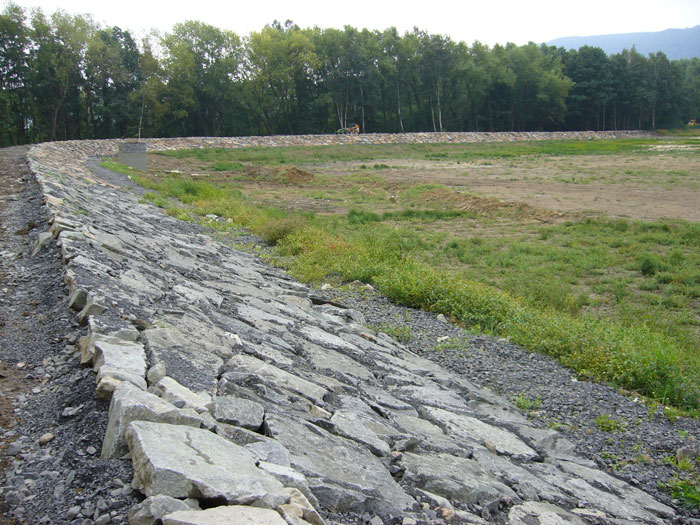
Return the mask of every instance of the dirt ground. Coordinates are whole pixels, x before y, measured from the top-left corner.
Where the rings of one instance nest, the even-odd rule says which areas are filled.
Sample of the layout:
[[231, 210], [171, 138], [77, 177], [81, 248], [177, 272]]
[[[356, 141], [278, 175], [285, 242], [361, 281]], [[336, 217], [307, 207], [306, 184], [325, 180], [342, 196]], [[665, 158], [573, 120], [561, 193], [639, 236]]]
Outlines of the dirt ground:
[[[602, 215], [648, 220], [667, 218], [700, 221], [700, 171], [697, 167], [700, 145], [689, 150], [653, 150], [652, 154], [633, 155], [547, 156], [491, 159], [465, 163], [437, 160], [393, 159], [376, 159], [362, 162], [312, 163], [297, 167], [303, 170], [304, 176], [294, 176], [296, 168], [278, 167], [247, 166], [236, 172], [211, 172], [187, 159], [178, 159], [155, 155], [149, 156], [149, 169], [165, 172], [173, 170], [196, 177], [203, 176], [235, 181], [261, 202], [322, 213], [346, 213], [354, 204], [345, 200], [345, 194], [351, 186], [360, 186], [360, 191], [374, 199], [372, 210], [383, 211], [401, 207], [395, 196], [402, 190], [418, 184], [439, 184], [464, 194], [465, 209], [494, 208], [494, 202], [503, 201], [506, 208], [523, 205], [532, 209], [533, 218], [549, 222], [581, 215]], [[375, 177], [372, 181], [353, 180], [353, 176]], [[280, 184], [288, 187], [280, 193]], [[487, 199], [474, 201], [474, 196]]]
[[[620, 156], [542, 157], [491, 162], [460, 163], [433, 161], [406, 162], [387, 159], [378, 161], [394, 168], [378, 172], [389, 181], [419, 184], [442, 184], [462, 192], [505, 201], [523, 203], [535, 208], [568, 214], [579, 213], [652, 220], [671, 218], [700, 221], [700, 172], [697, 167], [697, 156], [666, 154], [640, 157]], [[322, 173], [337, 174], [357, 166], [347, 165], [316, 168]]]

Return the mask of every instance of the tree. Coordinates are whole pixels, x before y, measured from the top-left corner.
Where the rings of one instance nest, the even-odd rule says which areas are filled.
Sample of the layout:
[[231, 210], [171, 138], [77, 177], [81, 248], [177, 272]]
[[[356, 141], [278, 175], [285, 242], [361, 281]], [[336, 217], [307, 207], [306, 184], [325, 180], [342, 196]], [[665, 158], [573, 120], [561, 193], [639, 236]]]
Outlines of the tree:
[[104, 138], [116, 136], [120, 137], [135, 135], [138, 110], [130, 95], [140, 87], [143, 77], [139, 60], [140, 54], [135, 42], [128, 31], [122, 31], [118, 26], [107, 29], [100, 29], [93, 35], [88, 45], [84, 75], [86, 80], [86, 95], [85, 111], [86, 129], [90, 129], [89, 136]]
[[196, 21], [188, 21], [174, 26], [173, 32], [164, 36], [161, 41], [164, 51], [163, 68], [166, 81], [163, 96], [167, 102], [172, 113], [171, 131], [176, 135], [195, 135], [214, 136], [219, 135], [223, 127], [231, 118], [232, 110], [238, 102], [234, 95], [233, 84], [241, 78], [240, 68], [242, 57], [241, 41], [235, 33], [218, 29], [213, 26]]
[[661, 122], [663, 127], [668, 128], [683, 124], [682, 119], [683, 98], [682, 85], [682, 75], [680, 69], [672, 64], [663, 52], [659, 52], [649, 55], [649, 64], [651, 99], [651, 129], [657, 129], [657, 123]]
[[246, 46], [246, 61], [244, 70], [245, 86], [244, 91], [246, 104], [253, 119], [257, 120], [262, 133], [270, 134], [278, 132], [294, 133], [298, 125], [293, 118], [295, 104], [298, 100], [299, 88], [305, 84], [311, 82], [320, 64], [311, 37], [290, 22], [283, 27], [278, 23], [266, 27], [260, 32], [251, 33]]
[[85, 63], [87, 44], [95, 30], [95, 25], [89, 17], [69, 15], [62, 11], [57, 11], [47, 18], [41, 10], [34, 10], [31, 21], [31, 33], [32, 44], [29, 56], [29, 66], [27, 82], [32, 99], [32, 122], [35, 139], [42, 140], [51, 140], [86, 137], [86, 131], [83, 126], [81, 109], [86, 88], [83, 74]]
[[27, 141], [26, 132], [26, 78], [28, 66], [26, 57], [29, 41], [28, 29], [25, 23], [25, 14], [22, 8], [14, 4], [9, 4], [0, 15], [0, 145], [15, 144], [22, 144]]
[[359, 121], [363, 132], [495, 130], [613, 129], [673, 127], [700, 116], [700, 59], [670, 61], [662, 52], [643, 57], [633, 48], [608, 57], [600, 48], [584, 47], [576, 51], [533, 44], [488, 47], [476, 41], [471, 45], [415, 28], [401, 36], [395, 28], [373, 31], [346, 26], [342, 29], [302, 29], [291, 22], [275, 22], [241, 40], [236, 34], [196, 21], [183, 22], [161, 37], [155, 33], [137, 45], [129, 32], [116, 27], [101, 27], [88, 17], [68, 15], [61, 10], [47, 17], [40, 9], [32, 11], [29, 22], [22, 8], [10, 3], [0, 15], [0, 145], [37, 141], [97, 137], [270, 134], [275, 133], [323, 133]]
[[682, 113], [685, 118], [685, 122], [689, 121], [693, 119], [700, 120], [700, 59], [694, 58], [689, 60], [678, 61], [677, 64], [682, 75], [683, 89], [683, 108]]
[[609, 58], [602, 49], [585, 46], [577, 50], [572, 50], [564, 55], [564, 74], [573, 81], [573, 86], [568, 95], [566, 102], [568, 112], [567, 119], [567, 128], [572, 129], [591, 129], [600, 130], [606, 128], [606, 109], [612, 98], [613, 92], [612, 66]]

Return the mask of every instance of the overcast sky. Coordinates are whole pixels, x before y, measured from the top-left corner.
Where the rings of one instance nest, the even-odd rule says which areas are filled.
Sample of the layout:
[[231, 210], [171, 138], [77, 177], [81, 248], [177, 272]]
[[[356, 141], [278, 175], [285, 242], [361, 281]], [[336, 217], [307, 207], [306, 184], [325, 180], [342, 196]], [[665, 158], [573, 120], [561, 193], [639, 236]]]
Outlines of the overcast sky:
[[[72, 14], [90, 14], [101, 24], [129, 29], [138, 36], [154, 28], [167, 33], [175, 23], [187, 20], [199, 20], [221, 28], [230, 29], [242, 36], [257, 30], [276, 19], [283, 22], [289, 18], [301, 27], [316, 26], [342, 28], [345, 24], [359, 28], [382, 29], [393, 26], [402, 33], [416, 26], [429, 32], [449, 35], [455, 40], [471, 43], [477, 40], [489, 45], [511, 42], [522, 44], [532, 41], [539, 43], [566, 36], [585, 36], [616, 33], [638, 32], [690, 27], [700, 24], [700, 0], [579, 0], [575, 2], [564, 0], [479, 0], [475, 1], [417, 0], [390, 1], [382, 0], [248, 0], [219, 1], [199, 0], [190, 1], [131, 0], [14, 0], [16, 4], [28, 8], [39, 7], [48, 14], [60, 8]], [[0, 5], [7, 6], [7, 0], [0, 0]]]

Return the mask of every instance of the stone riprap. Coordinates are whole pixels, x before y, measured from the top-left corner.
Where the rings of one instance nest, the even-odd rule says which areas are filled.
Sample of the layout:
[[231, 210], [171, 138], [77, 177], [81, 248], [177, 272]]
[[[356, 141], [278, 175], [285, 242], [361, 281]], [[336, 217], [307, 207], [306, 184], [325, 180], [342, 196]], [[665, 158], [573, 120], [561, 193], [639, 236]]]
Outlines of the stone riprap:
[[[43, 191], [51, 222], [51, 232], [59, 244], [73, 308], [87, 332], [78, 345], [80, 361], [95, 368], [97, 394], [112, 399], [102, 457], [129, 457], [134, 467], [133, 486], [148, 498], [131, 512], [132, 523], [286, 523], [290, 524], [353, 523], [586, 523], [664, 523], [674, 520], [674, 511], [642, 491], [599, 470], [554, 430], [543, 429], [524, 417], [504, 399], [411, 352], [395, 340], [364, 327], [362, 314], [320, 300], [310, 289], [247, 254], [215, 241], [197, 226], [175, 220], [118, 185], [102, 181], [88, 167], [89, 160], [117, 153], [120, 140], [39, 144], [33, 147], [28, 158]], [[145, 140], [149, 150], [256, 145], [471, 141], [640, 136], [634, 133], [470, 134], [431, 134], [163, 139]]]

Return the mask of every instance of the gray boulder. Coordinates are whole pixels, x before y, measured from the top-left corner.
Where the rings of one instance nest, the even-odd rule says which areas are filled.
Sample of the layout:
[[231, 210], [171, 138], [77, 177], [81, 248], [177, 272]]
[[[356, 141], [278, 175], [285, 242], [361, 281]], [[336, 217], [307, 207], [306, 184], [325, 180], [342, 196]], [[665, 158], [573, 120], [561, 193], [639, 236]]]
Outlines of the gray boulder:
[[139, 421], [130, 423], [127, 433], [127, 440], [131, 451], [134, 470], [133, 486], [148, 496], [163, 494], [176, 498], [218, 499], [234, 505], [253, 505], [270, 509], [287, 502], [288, 497], [282, 492], [283, 485], [273, 477], [257, 467], [252, 452], [206, 430], [177, 425]]

